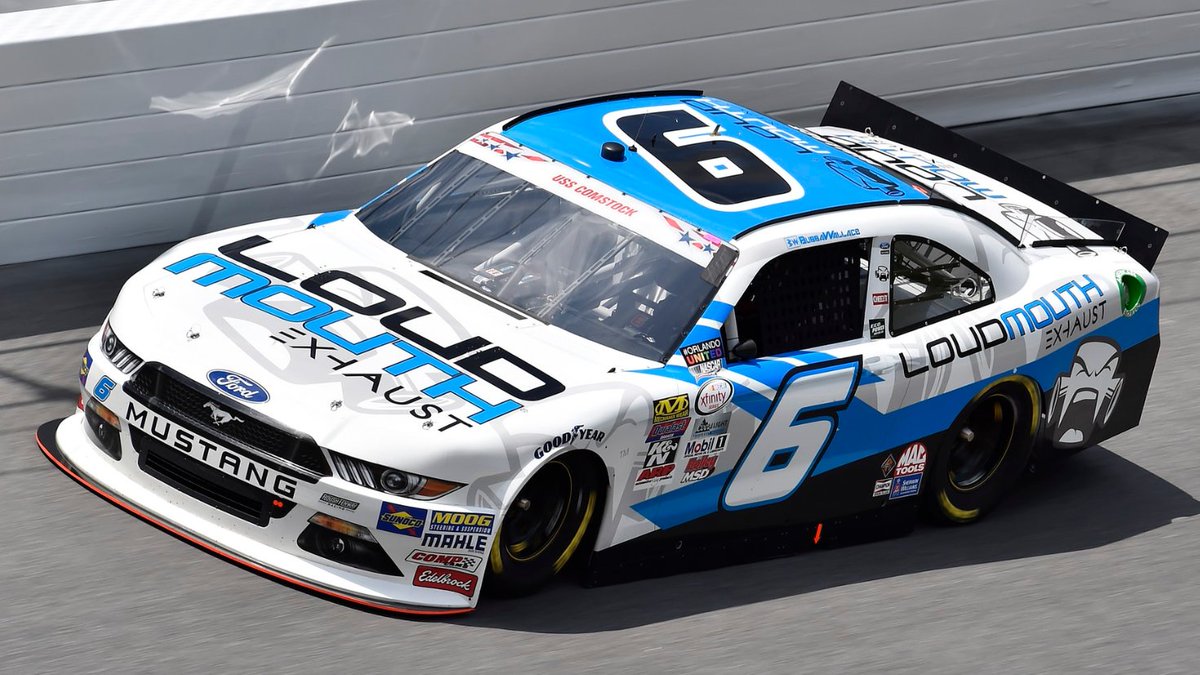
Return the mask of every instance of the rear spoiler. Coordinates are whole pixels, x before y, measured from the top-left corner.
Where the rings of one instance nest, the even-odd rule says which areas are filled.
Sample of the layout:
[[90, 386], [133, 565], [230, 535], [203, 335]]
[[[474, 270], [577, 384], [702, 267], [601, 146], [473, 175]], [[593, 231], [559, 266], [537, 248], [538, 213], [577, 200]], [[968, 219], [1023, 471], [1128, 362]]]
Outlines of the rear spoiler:
[[883, 99], [842, 81], [839, 85], [820, 124], [864, 132], [869, 127], [875, 135], [945, 158], [1003, 182], [1075, 220], [1090, 221], [1115, 221], [1125, 224], [1114, 242], [1148, 269], [1152, 268], [1168, 236], [1167, 231], [1097, 198], [989, 149]]

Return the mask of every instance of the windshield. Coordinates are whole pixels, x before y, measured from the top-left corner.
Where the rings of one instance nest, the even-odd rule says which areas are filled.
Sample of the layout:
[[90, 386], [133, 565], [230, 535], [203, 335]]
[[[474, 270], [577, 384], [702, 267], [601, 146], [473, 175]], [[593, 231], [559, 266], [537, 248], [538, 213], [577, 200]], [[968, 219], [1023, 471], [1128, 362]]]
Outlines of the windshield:
[[665, 361], [716, 289], [701, 278], [704, 268], [631, 231], [483, 161], [454, 152], [409, 179], [390, 194], [361, 211], [357, 216], [373, 233], [420, 262], [513, 308], [577, 335], [630, 354]]

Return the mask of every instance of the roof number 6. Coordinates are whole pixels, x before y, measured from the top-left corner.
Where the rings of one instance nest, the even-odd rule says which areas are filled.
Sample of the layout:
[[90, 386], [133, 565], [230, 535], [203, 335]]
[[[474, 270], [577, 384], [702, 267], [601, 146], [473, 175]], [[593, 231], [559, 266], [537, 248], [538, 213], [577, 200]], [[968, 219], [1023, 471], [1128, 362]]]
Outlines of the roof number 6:
[[637, 148], [637, 154], [692, 200], [707, 208], [720, 211], [740, 211], [801, 198], [805, 194], [802, 186], [776, 163], [748, 142], [719, 131], [716, 123], [684, 104], [671, 105], [614, 111], [604, 116], [604, 124], [623, 143]]

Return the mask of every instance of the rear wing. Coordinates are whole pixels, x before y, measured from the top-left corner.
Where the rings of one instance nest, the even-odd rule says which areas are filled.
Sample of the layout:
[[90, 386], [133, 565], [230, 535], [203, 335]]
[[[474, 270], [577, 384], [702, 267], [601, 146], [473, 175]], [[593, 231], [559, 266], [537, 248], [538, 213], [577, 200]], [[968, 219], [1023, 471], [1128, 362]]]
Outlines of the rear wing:
[[[1110, 204], [985, 147], [885, 100], [842, 81], [838, 87], [820, 124], [858, 131], [869, 129], [877, 136], [944, 158], [1002, 182], [1108, 237], [1110, 233], [1095, 225], [1107, 221], [1121, 223], [1123, 227], [1113, 228], [1111, 241], [1125, 249], [1128, 254], [1148, 269], [1152, 268], [1168, 236], [1167, 231]], [[1036, 247], [1050, 242], [1033, 242]], [[1084, 242], [1062, 241], [1067, 244]]]

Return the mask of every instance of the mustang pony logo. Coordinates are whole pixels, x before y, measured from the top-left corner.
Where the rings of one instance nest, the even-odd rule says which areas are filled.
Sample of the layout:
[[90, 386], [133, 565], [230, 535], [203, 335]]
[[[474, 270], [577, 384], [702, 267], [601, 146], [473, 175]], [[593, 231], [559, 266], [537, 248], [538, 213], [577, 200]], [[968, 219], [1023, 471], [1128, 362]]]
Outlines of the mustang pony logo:
[[214, 425], [219, 426], [229, 422], [243, 422], [243, 419], [235, 416], [231, 413], [220, 408], [211, 402], [206, 402], [203, 407], [209, 409]]

